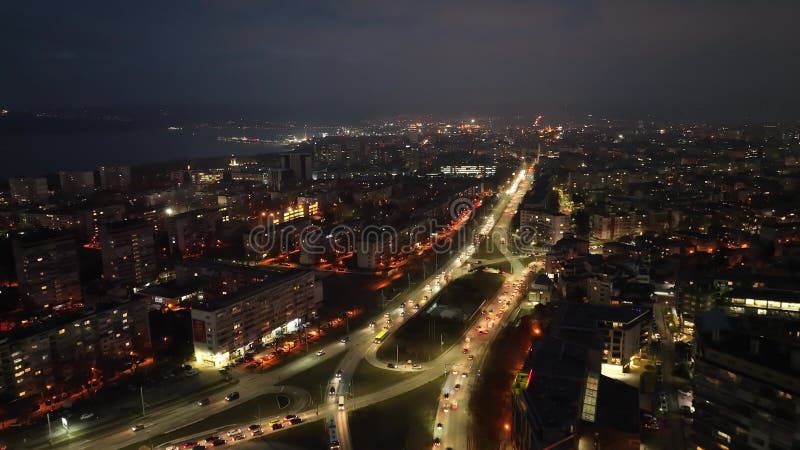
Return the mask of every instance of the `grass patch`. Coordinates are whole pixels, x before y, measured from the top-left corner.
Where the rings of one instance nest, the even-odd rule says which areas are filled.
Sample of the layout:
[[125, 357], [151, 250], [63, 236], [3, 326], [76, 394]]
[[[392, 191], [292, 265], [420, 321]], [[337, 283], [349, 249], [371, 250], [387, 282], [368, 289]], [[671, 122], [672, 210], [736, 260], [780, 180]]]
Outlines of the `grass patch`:
[[321, 363], [317, 364], [310, 368], [293, 376], [283, 380], [278, 384], [298, 387], [304, 389], [310, 393], [313, 398], [317, 398], [316, 396], [320, 395], [320, 386], [326, 391], [329, 383], [334, 375], [334, 371], [346, 354], [345, 351], [335, 355]]
[[422, 449], [431, 447], [433, 438], [432, 429], [436, 415], [443, 376], [414, 390], [388, 400], [349, 413], [349, 424], [354, 448], [361, 450]]
[[504, 256], [500, 250], [500, 241], [496, 242], [491, 239], [485, 239], [477, 246], [476, 251], [473, 256], [474, 259], [486, 259], [490, 260], [499, 258], [503, 258]]
[[206, 432], [210, 434], [214, 431], [230, 425], [245, 427], [252, 423], [256, 423], [259, 413], [262, 420], [274, 416], [283, 415], [286, 408], [279, 408], [279, 397], [286, 398], [285, 394], [278, 394], [270, 393], [251, 399], [224, 411], [212, 415], [200, 421], [171, 432], [153, 436], [148, 439], [124, 448], [124, 450], [137, 450], [144, 445], [149, 447], [150, 443], [157, 445], [187, 436]]
[[355, 396], [359, 396], [373, 393], [397, 383], [405, 380], [415, 375], [413, 372], [395, 372], [387, 369], [377, 368], [363, 359], [357, 366], [353, 375], [353, 384]]
[[[399, 345], [399, 359], [401, 363], [408, 360], [424, 363], [435, 358], [459, 339], [464, 333], [469, 319], [483, 301], [491, 296], [501, 287], [504, 277], [500, 275], [488, 273], [472, 273], [452, 281], [427, 304], [425, 310], [411, 318], [396, 331], [390, 335], [378, 351], [377, 357], [385, 361], [396, 361]], [[459, 314], [452, 318], [439, 316], [440, 312], [443, 308], [460, 310]]]
[[295, 428], [294, 427], [282, 432], [255, 440], [265, 444], [257, 448], [265, 448], [279, 450], [287, 449], [308, 450], [328, 450], [329, 446], [326, 421], [322, 420]]

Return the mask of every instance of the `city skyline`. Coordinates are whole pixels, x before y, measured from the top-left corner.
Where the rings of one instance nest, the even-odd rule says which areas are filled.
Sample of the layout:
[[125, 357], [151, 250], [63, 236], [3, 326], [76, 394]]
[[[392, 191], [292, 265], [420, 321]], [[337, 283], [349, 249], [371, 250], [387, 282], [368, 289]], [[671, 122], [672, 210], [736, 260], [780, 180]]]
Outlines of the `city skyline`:
[[221, 446], [239, 450], [798, 450], [800, 446], [800, 92], [800, 40], [793, 36], [800, 3], [781, 0], [760, 4], [744, 1], [493, 1], [263, 0], [70, 3], [34, 0], [0, 5], [0, 194], [0, 450], [204, 450]]

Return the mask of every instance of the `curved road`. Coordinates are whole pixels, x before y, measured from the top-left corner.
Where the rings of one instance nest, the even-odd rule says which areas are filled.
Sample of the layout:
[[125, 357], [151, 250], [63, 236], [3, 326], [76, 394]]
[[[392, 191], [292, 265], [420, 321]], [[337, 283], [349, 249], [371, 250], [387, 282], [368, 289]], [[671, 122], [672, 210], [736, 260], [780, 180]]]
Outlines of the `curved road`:
[[[187, 402], [156, 408], [137, 422], [146, 426], [142, 431], [134, 432], [129, 428], [131, 424], [95, 433], [90, 440], [74, 439], [67, 443], [55, 439], [52, 447], [45, 445], [38, 448], [62, 448], [74, 450], [125, 447], [179, 429], [234, 406], [238, 403], [264, 394], [283, 392], [295, 399], [292, 410], [307, 423], [333, 416], [337, 418], [337, 426], [343, 450], [352, 448], [346, 411], [362, 408], [418, 388], [442, 375], [441, 368], [458, 364], [460, 372], [469, 371], [459, 345], [455, 345], [421, 370], [415, 370], [418, 374], [382, 390], [348, 400], [344, 411], [338, 411], [335, 397], [345, 393], [344, 380], [350, 380], [360, 360], [366, 359], [373, 365], [386, 369], [374, 356], [379, 345], [372, 342], [375, 330], [365, 327], [350, 333], [350, 341], [345, 345], [337, 342], [324, 346], [325, 354], [321, 357], [309, 355], [264, 373], [243, 373], [238, 378], [238, 383], [230, 389], [240, 392], [240, 401], [230, 402], [218, 399], [205, 407], [198, 407], [194, 404], [199, 398], [187, 399]], [[277, 386], [280, 382], [344, 351], [348, 352], [337, 367], [342, 373], [337, 396], [329, 396], [325, 404], [311, 408], [310, 395], [304, 390], [288, 386]], [[471, 244], [452, 257], [443, 268], [413, 289], [397, 296], [387, 305], [386, 312], [392, 319], [392, 329], [405, 319], [400, 316], [399, 306], [409, 300], [422, 304], [424, 295], [431, 295], [426, 289], [426, 285], [433, 285], [437, 279], [444, 285], [444, 273], [450, 272], [452, 278], [456, 278], [466, 272], [462, 266], [475, 250]], [[514, 211], [521, 200], [521, 195], [511, 194], [496, 205], [490, 216], [485, 219], [481, 231], [486, 234], [495, 229], [507, 234], [510, 216], [503, 211], [512, 203]], [[221, 430], [217, 429], [165, 443], [154, 442], [161, 449]], [[466, 435], [467, 421], [463, 420], [450, 426], [454, 431], [448, 433], [447, 440], [458, 434]], [[496, 333], [496, 327], [486, 338], [473, 340], [474, 351], [488, 347], [490, 340]], [[508, 249], [500, 249], [514, 265], [515, 274], [522, 274], [521, 264], [507, 255]], [[526, 189], [516, 189], [526, 185], [527, 176], [521, 183], [515, 180], [514, 191], [524, 193]], [[282, 430], [272, 431], [266, 422], [261, 424], [266, 435]], [[376, 319], [376, 329], [380, 329], [387, 319]], [[415, 311], [407, 308], [406, 318]], [[242, 425], [230, 425], [235, 429]], [[455, 448], [465, 448], [447, 444]]]

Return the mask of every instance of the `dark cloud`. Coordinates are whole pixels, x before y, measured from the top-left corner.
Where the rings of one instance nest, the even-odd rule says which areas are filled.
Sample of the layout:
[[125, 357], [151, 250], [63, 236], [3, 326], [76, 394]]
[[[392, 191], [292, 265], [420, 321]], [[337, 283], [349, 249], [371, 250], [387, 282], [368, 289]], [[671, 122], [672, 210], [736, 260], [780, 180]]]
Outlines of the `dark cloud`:
[[116, 2], [5, 2], [0, 8], [0, 54], [6, 68], [0, 72], [0, 98], [11, 106], [98, 105], [137, 103], [299, 105], [311, 111], [386, 111], [491, 109], [499, 111], [559, 110], [568, 112], [593, 111], [613, 113], [782, 115], [797, 113], [800, 42], [793, 33], [799, 9], [797, 2], [667, 1], [402, 1], [295, 0], [291, 1]]

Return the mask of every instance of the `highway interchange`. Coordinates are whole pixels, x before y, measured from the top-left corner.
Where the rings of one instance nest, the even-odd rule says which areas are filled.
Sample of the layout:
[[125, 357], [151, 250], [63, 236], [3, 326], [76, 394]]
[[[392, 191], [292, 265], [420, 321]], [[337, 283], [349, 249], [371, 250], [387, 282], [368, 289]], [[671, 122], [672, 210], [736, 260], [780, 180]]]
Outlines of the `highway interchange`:
[[[500, 317], [477, 314], [467, 332], [470, 342], [466, 343], [464, 337], [437, 358], [416, 369], [402, 365], [393, 369], [375, 356], [379, 345], [373, 342], [375, 334], [389, 320], [393, 331], [416, 312], [409, 306], [416, 302], [421, 305], [450, 279], [456, 279], [467, 272], [467, 262], [476, 250], [474, 245], [466, 245], [442, 267], [422, 283], [392, 299], [374, 322], [374, 328], [367, 326], [350, 332], [347, 345], [336, 341], [324, 347], [322, 356], [311, 354], [263, 373], [242, 373], [234, 390], [240, 393], [239, 403], [269, 393], [284, 393], [294, 399], [291, 410], [304, 421], [296, 427], [334, 416], [342, 449], [353, 450], [347, 412], [377, 403], [413, 390], [443, 375], [443, 368], [451, 368], [442, 392], [451, 392], [449, 401], [442, 398], [436, 420], [443, 425], [441, 430], [430, 424], [443, 448], [467, 449], [469, 388], [492, 341], [510, 317], [519, 297], [514, 289], [517, 284], [522, 283], [527, 272], [519, 260], [511, 255], [503, 238], [499, 249], [512, 266], [512, 274], [494, 298], [486, 299], [479, 309], [493, 309], [495, 314], [508, 302], [508, 311]], [[166, 442], [158, 442], [159, 436], [182, 428], [234, 406], [238, 402], [228, 402], [220, 399], [202, 408], [195, 406], [197, 398], [152, 409], [138, 423], [145, 427], [136, 433], [128, 426], [120, 426], [96, 433], [89, 439], [73, 439], [66, 443], [40, 447], [79, 450], [99, 448], [120, 448], [151, 440], [155, 449], [175, 448], [185, 442], [200, 440], [211, 433], [222, 434], [218, 429], [195, 434]], [[347, 399], [344, 410], [339, 410], [337, 404], [338, 394], [344, 392], [343, 383], [351, 378], [362, 359], [381, 369], [413, 371], [414, 375], [379, 391]], [[510, 222], [531, 182], [530, 171], [522, 169], [498, 200], [490, 214], [485, 215], [480, 225], [480, 233], [487, 236], [509, 236]], [[338, 355], [346, 351], [337, 368], [341, 375], [341, 380], [331, 374], [331, 383], [342, 384], [336, 395], [328, 396], [324, 403], [315, 405], [311, 394], [302, 389], [278, 383]], [[262, 424], [265, 435], [282, 432], [270, 428], [269, 421]], [[457, 403], [457, 410], [444, 413], [445, 405], [452, 409], [454, 399]], [[476, 325], [483, 326], [489, 334], [477, 334]], [[232, 430], [248, 424], [231, 424]], [[467, 347], [472, 361], [462, 352]], [[455, 393], [454, 384], [460, 384], [461, 388]], [[401, 315], [401, 306], [405, 306], [406, 313]]]

